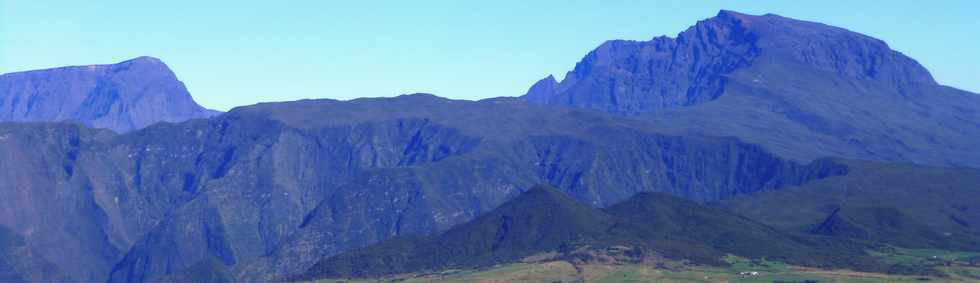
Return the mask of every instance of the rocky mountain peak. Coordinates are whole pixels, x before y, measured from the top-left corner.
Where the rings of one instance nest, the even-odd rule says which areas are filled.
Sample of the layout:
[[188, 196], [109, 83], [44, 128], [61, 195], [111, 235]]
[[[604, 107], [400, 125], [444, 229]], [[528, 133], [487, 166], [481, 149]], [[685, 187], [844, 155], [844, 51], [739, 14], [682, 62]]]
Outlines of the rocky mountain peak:
[[699, 104], [716, 99], [724, 93], [725, 79], [731, 74], [761, 61], [765, 64], [779, 64], [784, 68], [769, 76], [782, 76], [794, 72], [823, 73], [860, 83], [889, 84], [896, 90], [903, 90], [917, 84], [936, 84], [929, 72], [915, 61], [890, 48], [883, 41], [841, 28], [768, 14], [759, 16], [723, 10], [714, 17], [702, 20], [673, 38], [662, 36], [646, 41], [616, 40], [607, 41], [585, 56], [561, 82], [554, 82], [552, 77], [543, 79], [531, 87], [524, 97], [528, 101], [547, 104], [562, 104], [628, 115]]
[[148, 56], [143, 56], [128, 60], [116, 64], [102, 65], [113, 72], [136, 72], [142, 75], [152, 76], [170, 80], [177, 80], [176, 76], [169, 67], [161, 60], [157, 58]]
[[[549, 76], [533, 85], [521, 99], [538, 104], [561, 105], [653, 120], [663, 127], [679, 133], [697, 133], [715, 136], [731, 136], [764, 146], [768, 150], [793, 159], [810, 160], [827, 156], [890, 161], [900, 160], [924, 164], [977, 166], [980, 155], [968, 150], [980, 143], [980, 129], [974, 127], [980, 119], [980, 96], [937, 84], [927, 69], [911, 58], [890, 48], [884, 41], [853, 31], [820, 23], [794, 19], [772, 14], [752, 15], [723, 10], [715, 16], [698, 22], [675, 37], [659, 36], [646, 41], [614, 40], [605, 42], [589, 53], [559, 82]], [[934, 125], [945, 125], [943, 130]]]
[[546, 104], [561, 104], [596, 109], [619, 114], [632, 114], [654, 111], [658, 109], [687, 106], [715, 99], [720, 93], [722, 75], [749, 64], [758, 53], [755, 43], [756, 38], [742, 24], [742, 16], [723, 13], [718, 17], [701, 21], [676, 37], [657, 37], [647, 41], [615, 40], [607, 41], [585, 56], [561, 82], [555, 82], [553, 77], [545, 78], [534, 85], [523, 98], [529, 101]]
[[551, 95], [555, 93], [555, 89], [559, 86], [559, 82], [555, 79], [553, 75], [549, 75], [545, 78], [540, 80], [533, 85], [532, 85], [524, 99], [536, 103], [547, 103]]
[[166, 64], [156, 58], [143, 56], [115, 64], [76, 66], [12, 73], [0, 75], [0, 121], [77, 121], [92, 127], [111, 129], [118, 132], [127, 132], [159, 122], [175, 122], [212, 116], [219, 112], [203, 108], [195, 102], [186, 88]]

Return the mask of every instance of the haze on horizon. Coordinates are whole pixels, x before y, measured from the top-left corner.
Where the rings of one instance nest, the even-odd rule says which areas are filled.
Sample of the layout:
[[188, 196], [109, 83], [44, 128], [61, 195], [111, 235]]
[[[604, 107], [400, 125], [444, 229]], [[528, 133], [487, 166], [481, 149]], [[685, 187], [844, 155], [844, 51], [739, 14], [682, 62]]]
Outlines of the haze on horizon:
[[471, 99], [522, 95], [533, 82], [552, 73], [560, 80], [583, 55], [608, 39], [647, 40], [658, 35], [674, 36], [696, 21], [715, 15], [721, 8], [752, 14], [775, 14], [839, 26], [878, 38], [926, 66], [940, 83], [980, 93], [980, 55], [972, 48], [980, 43], [980, 32], [974, 27], [974, 12], [980, 5], [969, 1], [922, 2], [895, 1], [886, 6], [874, 3], [761, 1], [750, 3], [727, 1], [705, 1], [695, 5], [679, 1], [634, 2], [630, 1], [584, 1], [573, 3], [525, 3], [517, 0], [490, 4], [435, 1], [424, 4], [380, 0], [369, 3], [327, 3], [323, 1], [297, 1], [289, 4], [177, 1], [139, 4], [116, 0], [91, 3], [68, 1], [0, 1], [0, 73], [65, 66], [114, 63], [144, 55], [160, 58], [170, 66], [202, 106], [220, 110], [259, 102], [319, 98], [349, 99], [426, 92], [457, 99]]

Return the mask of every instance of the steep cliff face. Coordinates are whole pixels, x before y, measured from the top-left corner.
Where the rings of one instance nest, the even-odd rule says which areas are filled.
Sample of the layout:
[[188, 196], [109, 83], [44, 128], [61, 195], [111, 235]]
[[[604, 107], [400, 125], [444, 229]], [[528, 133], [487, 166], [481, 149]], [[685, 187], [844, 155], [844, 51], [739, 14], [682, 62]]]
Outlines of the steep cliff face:
[[184, 86], [162, 61], [150, 57], [141, 57], [116, 64], [79, 66], [13, 73], [0, 75], [0, 121], [45, 121], [52, 122], [72, 120], [94, 127], [111, 129], [118, 132], [127, 132], [159, 122], [178, 122], [195, 118], [205, 118], [219, 113], [199, 106], [192, 98]]
[[539, 103], [566, 105], [600, 110], [618, 114], [634, 114], [656, 111], [662, 109], [694, 105], [714, 100], [722, 93], [724, 75], [750, 64], [760, 52], [757, 35], [744, 26], [738, 14], [723, 12], [717, 17], [699, 22], [676, 38], [658, 37], [646, 42], [619, 40], [607, 41], [584, 57], [560, 84], [550, 76], [537, 83], [525, 96], [527, 100]]
[[308, 268], [319, 258], [396, 236], [434, 233], [479, 216], [537, 183], [551, 183], [578, 200], [601, 207], [625, 199], [639, 191], [664, 191], [698, 200], [714, 200], [845, 173], [847, 168], [827, 161], [804, 165], [774, 157], [758, 147], [730, 139], [667, 136], [655, 132], [648, 123], [611, 117], [600, 113], [529, 105], [516, 99], [497, 99], [477, 102], [448, 100], [428, 95], [411, 95], [388, 99], [322, 100], [264, 104], [239, 108], [219, 117], [173, 124], [159, 124], [123, 135], [67, 124], [4, 124], [0, 133], [0, 166], [7, 177], [0, 179], [0, 224], [33, 243], [52, 243], [34, 247], [44, 258], [76, 281], [147, 282], [193, 267], [223, 265], [240, 279], [277, 280]]
[[[345, 181], [341, 185], [325, 184], [318, 204], [305, 214], [293, 214], [295, 221], [289, 233], [274, 241], [268, 253], [259, 257], [241, 256], [234, 269], [239, 278], [262, 281], [279, 279], [303, 270], [322, 257], [399, 235], [427, 234], [442, 230], [480, 215], [535, 183], [544, 182], [558, 185], [573, 197], [600, 206], [627, 198], [637, 191], [662, 190], [704, 200], [720, 198], [843, 173], [845, 168], [829, 164], [800, 165], [775, 158], [756, 147], [730, 139], [694, 138], [687, 140], [659, 135], [634, 122], [615, 119], [592, 113], [529, 106], [514, 100], [494, 100], [479, 102], [452, 101], [424, 95], [413, 95], [390, 99], [367, 99], [343, 102], [325, 100], [258, 105], [234, 110], [226, 116], [268, 117], [308, 135], [327, 134], [318, 140], [341, 140], [321, 145], [373, 149], [368, 153], [353, 153], [344, 148], [342, 156], [322, 158], [358, 169], [352, 174], [331, 179]], [[129, 274], [131, 263], [147, 262], [143, 257], [155, 251], [173, 249], [167, 246], [150, 246], [132, 250], [130, 254], [137, 257], [117, 265], [121, 274]], [[388, 136], [352, 134], [334, 128], [404, 128], [413, 125], [425, 125]], [[587, 149], [588, 155], [579, 152], [562, 144], [572, 144]], [[415, 158], [419, 152], [438, 153], [422, 159]], [[372, 160], [389, 160], [382, 164]], [[295, 155], [318, 156], [312, 153]]]
[[15, 233], [6, 227], [0, 226], [0, 281], [5, 282], [17, 283], [24, 282], [70, 282], [71, 278], [66, 276], [57, 266], [45, 260], [43, 256], [37, 252], [36, 248], [22, 236]]
[[676, 134], [692, 133], [717, 136], [732, 136], [760, 145], [781, 156], [803, 161], [830, 156], [875, 160], [912, 162], [935, 165], [980, 167], [980, 153], [970, 149], [980, 145], [980, 96], [937, 84], [926, 69], [910, 58], [892, 50], [882, 41], [844, 29], [772, 15], [755, 16], [722, 10], [716, 17], [701, 21], [675, 38], [658, 37], [644, 42], [618, 40], [606, 42], [590, 53], [560, 82], [549, 76], [531, 87], [523, 99], [536, 103], [579, 107], [656, 121], [659, 127], [673, 129]]
[[[125, 231], [112, 231], [111, 220], [101, 206], [111, 204], [111, 197], [107, 202], [101, 190], [97, 190], [84, 177], [88, 170], [110, 173], [108, 168], [86, 168], [78, 164], [88, 157], [82, 149], [99, 138], [100, 132], [74, 125], [28, 124], [16, 124], [2, 123], [0, 127], [0, 205], [0, 224], [25, 243], [24, 247], [34, 259], [24, 258], [11, 258], [16, 261], [28, 262], [32, 261], [49, 262], [59, 271], [77, 281], [87, 281], [98, 280], [105, 277], [102, 270], [112, 265], [125, 250], [113, 242], [125, 239]], [[24, 272], [22, 276], [28, 278], [34, 273]]]

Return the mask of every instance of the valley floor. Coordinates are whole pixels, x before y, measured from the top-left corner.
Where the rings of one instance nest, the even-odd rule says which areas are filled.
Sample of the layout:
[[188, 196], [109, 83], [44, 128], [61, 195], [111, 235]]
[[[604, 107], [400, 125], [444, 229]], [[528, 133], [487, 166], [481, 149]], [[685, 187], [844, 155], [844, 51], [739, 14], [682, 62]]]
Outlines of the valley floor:
[[[337, 282], [486, 282], [690, 282], [800, 282], [865, 282], [869, 283], [884, 282], [980, 282], [980, 266], [975, 261], [978, 253], [949, 252], [933, 250], [906, 250], [902, 249], [894, 254], [880, 255], [896, 263], [934, 264], [945, 276], [910, 276], [860, 272], [844, 270], [827, 270], [786, 265], [778, 262], [753, 261], [732, 257], [728, 260], [733, 264], [728, 267], [695, 266], [672, 261], [662, 261], [654, 263], [624, 264], [610, 264], [596, 263], [576, 264], [562, 260], [514, 263], [479, 270], [447, 271], [436, 274], [412, 275], [405, 275], [381, 279], [353, 280], [333, 279], [321, 279], [316, 283]], [[744, 272], [757, 272], [757, 275], [739, 275]]]

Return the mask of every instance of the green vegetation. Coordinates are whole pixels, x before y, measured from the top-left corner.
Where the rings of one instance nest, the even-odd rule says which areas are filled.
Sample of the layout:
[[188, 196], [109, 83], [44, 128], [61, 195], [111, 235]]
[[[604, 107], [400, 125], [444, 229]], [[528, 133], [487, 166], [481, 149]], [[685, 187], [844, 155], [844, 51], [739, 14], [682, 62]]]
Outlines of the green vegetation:
[[458, 226], [438, 236], [424, 238], [402, 237], [326, 259], [321, 261], [311, 268], [307, 278], [326, 277], [376, 277], [391, 274], [487, 266], [499, 263], [514, 262], [536, 253], [565, 249], [585, 239], [594, 238], [612, 224], [612, 218], [599, 210], [577, 202], [554, 188], [537, 186], [513, 200], [475, 220]]
[[953, 262], [964, 262], [980, 255], [978, 252], [953, 251], [949, 251], [934, 249], [918, 249], [892, 248], [886, 252], [873, 252], [873, 254], [883, 258], [885, 262], [889, 264], [912, 265], [917, 265], [930, 264], [934, 265], [949, 264]]
[[763, 259], [754, 260], [731, 255], [728, 255], [723, 259], [730, 264], [729, 269], [737, 272], [750, 271], [759, 271], [763, 272], [776, 273], [789, 271], [789, 266], [782, 262]]
[[[682, 268], [698, 266], [724, 269], [737, 272], [750, 271], [778, 274], [792, 274], [790, 265], [831, 270], [851, 270], [893, 274], [942, 275], [933, 264], [897, 265], [880, 254], [893, 253], [894, 248], [829, 236], [788, 234], [720, 208], [707, 206], [669, 195], [656, 193], [643, 193], [606, 209], [599, 209], [579, 203], [550, 186], [537, 186], [531, 190], [474, 221], [460, 225], [441, 235], [423, 238], [413, 237], [398, 238], [321, 260], [304, 275], [293, 279], [336, 278], [376, 278], [398, 274], [436, 273], [445, 270], [471, 270], [519, 262], [564, 261], [576, 266], [594, 264], [638, 264], [652, 259], [686, 263]], [[636, 274], [621, 269], [610, 276], [629, 281]], [[800, 278], [783, 276], [772, 280], [795, 280]], [[973, 254], [962, 254], [964, 259]]]
[[665, 194], [641, 193], [628, 200], [607, 209], [609, 213], [626, 220], [609, 231], [603, 240], [637, 246], [669, 258], [690, 260], [696, 263], [714, 265], [726, 265], [721, 259], [728, 253], [755, 259], [768, 258], [799, 265], [829, 268], [849, 268], [869, 271], [887, 269], [865, 253], [866, 246], [849, 240], [788, 234], [722, 209], [710, 207]]
[[[811, 182], [803, 186], [759, 194], [707, 206], [664, 194], [643, 193], [601, 211], [580, 205], [549, 188], [539, 188], [538, 192], [554, 202], [542, 204], [539, 199], [518, 198], [520, 205], [506, 204], [490, 218], [506, 215], [538, 215], [542, 211], [567, 211], [526, 223], [523, 231], [545, 231], [534, 225], [554, 222], [578, 229], [577, 237], [542, 238], [547, 245], [509, 245], [507, 250], [481, 249], [461, 257], [435, 252], [440, 245], [464, 247], [474, 244], [473, 239], [458, 235], [495, 235], [502, 230], [514, 229], [497, 220], [464, 225], [447, 234], [458, 236], [427, 240], [434, 249], [410, 250], [402, 247], [418, 247], [411, 239], [402, 239], [386, 245], [388, 254], [411, 255], [415, 261], [428, 261], [430, 254], [438, 254], [446, 262], [466, 264], [432, 264], [423, 269], [392, 269], [360, 264], [359, 258], [379, 258], [374, 247], [323, 261], [310, 271], [336, 270], [335, 265], [356, 261], [357, 273], [331, 273], [337, 277], [377, 277], [381, 275], [423, 273], [446, 269], [466, 270], [440, 274], [439, 280], [479, 281], [490, 278], [507, 278], [520, 281], [568, 280], [569, 271], [556, 261], [570, 263], [578, 279], [587, 278], [589, 282], [642, 282], [652, 280], [671, 282], [721, 282], [807, 282], [913, 282], [927, 279], [936, 282], [980, 281], [980, 248], [978, 241], [976, 200], [980, 194], [969, 185], [979, 183], [977, 169], [946, 169], [852, 161], [838, 161], [848, 166], [848, 174]], [[542, 260], [553, 260], [547, 269], [534, 262], [515, 263], [515, 258], [548, 251], [559, 251]], [[610, 262], [604, 252], [581, 252], [580, 245], [592, 250], [608, 251], [615, 246], [633, 247]], [[641, 263], [651, 258], [668, 259], [676, 266], [656, 265], [652, 268]], [[738, 272], [759, 272], [759, 276], [737, 277]], [[752, 219], [733, 214], [731, 210], [749, 215]], [[560, 219], [574, 214], [577, 220]], [[587, 231], [604, 231], [592, 236]], [[486, 269], [501, 262], [506, 265]]]
[[[980, 266], [952, 266], [943, 268], [943, 274], [936, 276], [915, 276], [808, 268], [789, 265], [778, 261], [755, 260], [732, 256], [728, 256], [724, 259], [732, 264], [727, 267], [721, 267], [687, 264], [675, 261], [663, 260], [634, 263], [595, 263], [577, 264], [566, 261], [523, 262], [496, 266], [490, 268], [467, 270], [456, 270], [430, 274], [405, 274], [374, 279], [320, 279], [315, 282], [444, 282], [667, 282], [728, 282], [737, 283], [807, 282], [875, 283], [896, 282], [974, 282], [980, 279]], [[756, 275], [739, 273], [757, 271]]]
[[974, 251], [980, 252], [980, 201], [980, 190], [976, 189], [980, 181], [980, 170], [965, 168], [955, 169], [858, 161], [838, 160], [849, 168], [847, 174], [814, 181], [801, 186], [766, 192], [724, 201], [719, 204], [737, 213], [784, 231], [851, 239], [865, 242], [886, 244], [908, 248]]
[[154, 281], [156, 283], [172, 283], [186, 282], [209, 283], [229, 283], [235, 281], [228, 271], [228, 267], [223, 264], [219, 259], [214, 258], [210, 258], [180, 272], [163, 277]]

